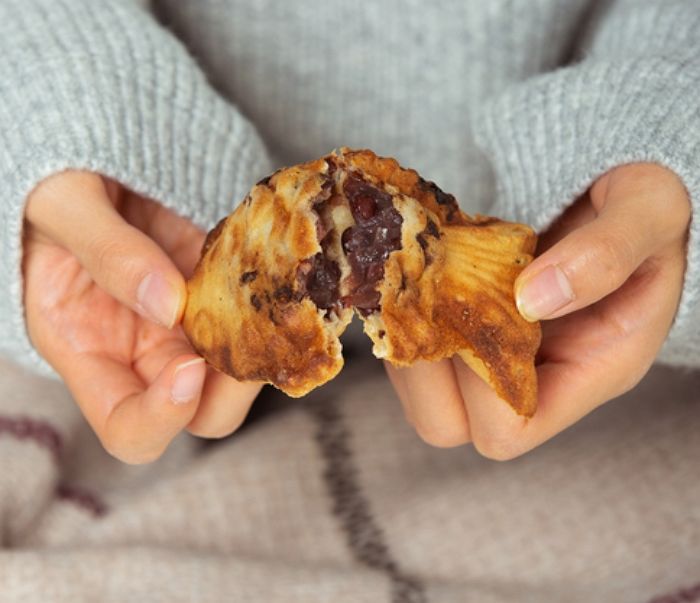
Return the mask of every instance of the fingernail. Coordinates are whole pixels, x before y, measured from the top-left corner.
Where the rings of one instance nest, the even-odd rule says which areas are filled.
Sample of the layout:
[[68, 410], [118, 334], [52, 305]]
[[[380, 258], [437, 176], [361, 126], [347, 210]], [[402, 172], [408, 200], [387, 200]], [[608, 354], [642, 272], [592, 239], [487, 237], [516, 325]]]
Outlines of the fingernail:
[[177, 288], [158, 273], [149, 273], [143, 279], [137, 288], [137, 310], [145, 317], [169, 328], [173, 326], [177, 318], [180, 305], [180, 293]]
[[572, 287], [565, 273], [556, 265], [550, 265], [523, 283], [516, 292], [516, 303], [519, 311], [524, 318], [530, 322], [546, 318], [573, 301], [575, 297]]
[[198, 397], [201, 391], [206, 373], [199, 367], [204, 363], [204, 359], [197, 358], [183, 363], [176, 368], [171, 389], [170, 397], [173, 403], [178, 404], [184, 404], [190, 402]]

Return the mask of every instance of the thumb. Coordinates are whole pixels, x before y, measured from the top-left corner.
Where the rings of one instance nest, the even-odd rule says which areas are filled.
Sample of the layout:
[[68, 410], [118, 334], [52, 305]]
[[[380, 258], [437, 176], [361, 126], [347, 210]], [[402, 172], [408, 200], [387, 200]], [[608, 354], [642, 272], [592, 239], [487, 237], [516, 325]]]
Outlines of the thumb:
[[126, 222], [116, 209], [110, 199], [103, 180], [98, 174], [70, 171], [56, 175], [41, 183], [29, 197], [26, 210], [27, 221], [41, 233], [67, 249], [75, 256], [97, 284], [119, 301], [148, 319], [170, 328], [179, 321], [184, 307], [186, 291], [183, 277], [159, 245], [139, 230]]
[[515, 295], [518, 308], [523, 317], [532, 321], [559, 317], [592, 304], [619, 288], [646, 259], [657, 254], [673, 240], [682, 238], [685, 226], [674, 206], [671, 196], [679, 191], [664, 186], [663, 180], [636, 165], [614, 170], [597, 181], [590, 191], [591, 204], [598, 213], [596, 218], [571, 232], [536, 259], [521, 273], [515, 284]]

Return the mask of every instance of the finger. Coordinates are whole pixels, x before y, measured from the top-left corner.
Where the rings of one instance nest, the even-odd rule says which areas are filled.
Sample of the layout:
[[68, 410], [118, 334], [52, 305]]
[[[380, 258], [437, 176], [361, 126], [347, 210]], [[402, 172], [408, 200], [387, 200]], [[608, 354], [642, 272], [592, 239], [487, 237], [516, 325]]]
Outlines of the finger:
[[137, 228], [159, 244], [163, 249], [167, 250], [168, 255], [178, 269], [186, 278], [191, 275], [200, 256], [206, 233], [195, 225], [189, 220], [174, 213], [169, 209], [159, 203], [127, 192], [124, 196], [118, 210], [126, 221]]
[[673, 267], [635, 276], [624, 287], [602, 302], [576, 315], [554, 322], [543, 343], [545, 362], [538, 367], [538, 407], [534, 417], [527, 419], [517, 415], [474, 373], [458, 360], [454, 360], [458, 382], [467, 407], [473, 444], [484, 456], [498, 460], [512, 459], [543, 443], [604, 403], [628, 391], [637, 384], [648, 370], [669, 329], [677, 302], [677, 295], [667, 293], [679, 291], [683, 273], [683, 262], [677, 262]]
[[599, 213], [596, 219], [571, 232], [523, 270], [515, 285], [516, 302], [521, 313], [528, 320], [552, 319], [567, 314], [594, 303], [620, 287], [647, 258], [662, 255], [683, 242], [689, 217], [689, 206], [684, 188], [674, 175], [672, 184], [666, 176], [651, 179], [646, 170], [643, 177], [637, 178], [627, 170], [625, 178], [615, 178], [614, 173], [600, 180], [591, 190], [591, 202]]
[[401, 403], [405, 419], [411, 426], [415, 427], [415, 422], [411, 412], [411, 408], [408, 401], [408, 395], [405, 382], [404, 373], [397, 370], [392, 364], [387, 361], [384, 361], [384, 366], [390, 381]]
[[[627, 391], [628, 387], [621, 387], [620, 379], [610, 380], [610, 373], [619, 367], [597, 363], [585, 367], [575, 363], [545, 363], [537, 368], [539, 393], [538, 407], [534, 416], [529, 419], [518, 415], [478, 376], [459, 361], [455, 361], [458, 381], [467, 401], [473, 444], [480, 454], [490, 459], [502, 461], [514, 459], [537, 447], [574, 424], [604, 403]], [[635, 374], [634, 385], [638, 382], [636, 369], [632, 369], [624, 375]]]
[[402, 381], [402, 402], [408, 407], [406, 412], [411, 418], [411, 422], [420, 437], [426, 442], [434, 446], [445, 448], [458, 446], [470, 442], [469, 424], [465, 407], [457, 382], [453, 366], [449, 359], [438, 362], [419, 362], [407, 368], [389, 367], [387, 369], [397, 381]]
[[[207, 374], [197, 410], [187, 426], [189, 432], [200, 437], [215, 438], [222, 438], [236, 431], [243, 422], [262, 387], [261, 382], [240, 382], [208, 366]], [[144, 333], [143, 340], [154, 342], [143, 350], [136, 349], [133, 367], [138, 376], [147, 382], [153, 381], [166, 363], [187, 348], [184, 344], [184, 336], [180, 330], [165, 331], [154, 325], [149, 331]]]
[[463, 392], [470, 416], [470, 427], [474, 446], [482, 456], [494, 460], [504, 461], [513, 459], [536, 447], [577, 421], [599, 404], [600, 398], [599, 392], [592, 392], [604, 379], [591, 380], [575, 370], [575, 366], [570, 364], [546, 364], [538, 367], [539, 402], [536, 414], [530, 419], [517, 415], [486, 383], [459, 359], [455, 359], [455, 368], [459, 385]]
[[[153, 461], [161, 455], [169, 443], [189, 422], [194, 415], [199, 401], [206, 373], [206, 367], [203, 359], [189, 353], [179, 355], [166, 364], [153, 382], [147, 385], [128, 366], [117, 360], [96, 354], [81, 354], [69, 360], [64, 359], [60, 372], [84, 415], [107, 451], [118, 459], [131, 464], [139, 464]], [[187, 349], [183, 341], [183, 350]]]
[[221, 438], [229, 435], [238, 429], [243, 422], [262, 387], [262, 383], [252, 382], [240, 382], [224, 374], [213, 369], [209, 369], [200, 403], [196, 413], [187, 426], [187, 430], [195, 436], [210, 438]]
[[598, 214], [591, 203], [589, 193], [579, 199], [564, 212], [555, 223], [538, 237], [537, 246], [537, 255], [542, 255], [562, 239], [580, 227], [596, 219]]
[[183, 277], [162, 249], [151, 239], [139, 230], [128, 224], [118, 213], [110, 199], [102, 179], [97, 175], [80, 172], [66, 172], [52, 178], [31, 195], [27, 206], [26, 215], [29, 222], [41, 232], [74, 254], [96, 283], [114, 297], [146, 318], [170, 328], [180, 319], [185, 303], [186, 290]]

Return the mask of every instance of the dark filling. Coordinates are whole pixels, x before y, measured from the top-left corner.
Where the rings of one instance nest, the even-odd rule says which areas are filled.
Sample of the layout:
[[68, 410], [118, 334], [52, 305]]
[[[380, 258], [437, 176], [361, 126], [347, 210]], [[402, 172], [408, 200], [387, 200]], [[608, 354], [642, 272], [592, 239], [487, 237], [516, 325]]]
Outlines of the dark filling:
[[[299, 296], [308, 295], [318, 308], [331, 311], [341, 303], [344, 307], [355, 306], [364, 316], [379, 310], [380, 294], [376, 289], [384, 274], [384, 264], [392, 251], [400, 249], [402, 217], [393, 206], [391, 195], [376, 187], [354, 174], [348, 174], [343, 185], [343, 190], [356, 224], [342, 232], [341, 243], [351, 268], [351, 274], [348, 282], [350, 293], [340, 299], [340, 269], [337, 263], [326, 256], [334, 234], [330, 225], [325, 224], [321, 216], [325, 199], [316, 204], [315, 209], [318, 214], [317, 233], [322, 251], [301, 263], [297, 275]], [[281, 287], [275, 293], [277, 301], [286, 301], [292, 297], [290, 287]]]
[[376, 289], [378, 283], [384, 276], [384, 264], [391, 252], [401, 247], [401, 233], [402, 217], [393, 206], [391, 195], [377, 188], [355, 175], [348, 174], [344, 184], [344, 191], [356, 224], [342, 233], [342, 244], [351, 268], [350, 286], [351, 292], [341, 300], [345, 306], [355, 306], [362, 314], [366, 315], [379, 310], [380, 293]]
[[[317, 307], [327, 310], [335, 308], [339, 299], [340, 269], [337, 263], [327, 258], [328, 247], [331, 243], [332, 229], [325, 222], [320, 211], [330, 197], [333, 184], [333, 173], [335, 169], [335, 164], [329, 162], [327, 174], [321, 188], [321, 192], [314, 206], [314, 210], [317, 214], [317, 235], [322, 251], [301, 263], [297, 272], [298, 290], [299, 299], [307, 294]], [[275, 292], [275, 296], [278, 301], [288, 301], [293, 297], [291, 287], [282, 286]]]
[[328, 310], [335, 306], [339, 297], [339, 288], [340, 270], [337, 263], [325, 257], [323, 252], [320, 252], [307, 261], [308, 265], [303, 271], [304, 287], [309, 296], [317, 307]]

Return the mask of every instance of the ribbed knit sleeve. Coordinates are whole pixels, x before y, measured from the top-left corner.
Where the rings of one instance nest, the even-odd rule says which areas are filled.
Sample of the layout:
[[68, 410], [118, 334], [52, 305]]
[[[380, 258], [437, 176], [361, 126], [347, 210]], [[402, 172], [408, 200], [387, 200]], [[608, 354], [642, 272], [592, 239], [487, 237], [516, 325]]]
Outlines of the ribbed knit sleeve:
[[492, 161], [498, 184], [497, 213], [532, 224], [540, 230], [548, 226], [557, 216], [607, 170], [629, 162], [655, 162], [671, 169], [682, 179], [690, 195], [694, 211], [689, 238], [688, 265], [680, 308], [660, 359], [678, 365], [700, 365], [700, 243], [700, 2], [696, 0], [620, 0], [612, 3], [589, 37], [582, 62], [514, 85], [484, 105], [473, 122], [478, 143]]
[[259, 177], [269, 171], [267, 155], [259, 137], [243, 116], [215, 93], [183, 46], [158, 23], [137, 0], [3, 0], [0, 5], [0, 281], [5, 289], [0, 298], [0, 351], [27, 365], [47, 370], [27, 338], [23, 313], [21, 271], [21, 231], [24, 202], [28, 193], [44, 177], [67, 168], [85, 168], [116, 179], [130, 188], [158, 200], [204, 227], [229, 211]]

